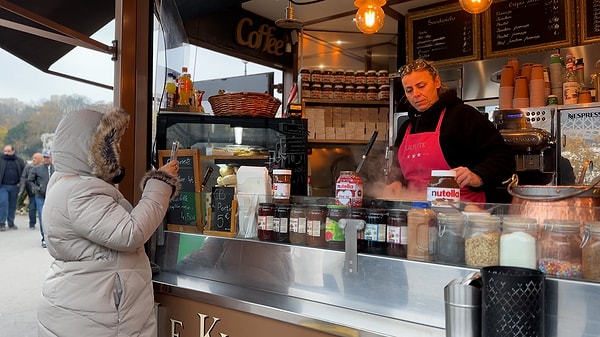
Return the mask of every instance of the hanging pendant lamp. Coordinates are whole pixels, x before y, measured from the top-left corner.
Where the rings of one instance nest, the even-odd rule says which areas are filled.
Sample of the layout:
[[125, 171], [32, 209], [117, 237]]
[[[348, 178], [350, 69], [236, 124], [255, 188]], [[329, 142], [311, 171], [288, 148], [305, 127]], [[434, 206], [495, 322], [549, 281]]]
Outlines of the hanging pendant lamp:
[[492, 4], [492, 0], [459, 0], [459, 2], [462, 8], [466, 11], [473, 14], [478, 14], [483, 12], [488, 9], [491, 5]]
[[386, 0], [354, 0], [354, 6], [358, 8], [355, 17], [355, 23], [360, 31], [366, 34], [371, 34], [375, 33], [381, 29], [384, 23], [385, 14], [381, 7], [386, 4]]

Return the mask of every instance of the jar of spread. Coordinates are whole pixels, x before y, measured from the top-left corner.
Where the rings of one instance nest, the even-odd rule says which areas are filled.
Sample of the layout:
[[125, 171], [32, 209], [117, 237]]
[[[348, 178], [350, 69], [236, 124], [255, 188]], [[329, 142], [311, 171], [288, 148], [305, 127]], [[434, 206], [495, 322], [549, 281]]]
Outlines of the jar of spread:
[[342, 205], [350, 207], [362, 207], [363, 189], [363, 182], [357, 172], [353, 171], [341, 171], [336, 183], [335, 202], [338, 205]]
[[326, 243], [325, 240], [325, 231], [326, 215], [327, 209], [325, 206], [315, 205], [310, 205], [307, 211], [307, 245], [317, 247], [324, 247]]
[[366, 242], [366, 253], [385, 255], [387, 254], [387, 247], [386, 238], [387, 232], [388, 212], [383, 209], [366, 209], [364, 238]]
[[345, 78], [344, 82], [347, 86], [349, 84], [351, 85], [355, 84], [355, 72], [352, 70], [346, 70], [345, 73]]
[[365, 101], [367, 97], [367, 92], [365, 86], [361, 85], [357, 85], [355, 91], [354, 100], [361, 101]]
[[426, 193], [427, 191], [427, 200], [435, 207], [450, 207], [449, 203], [460, 203], [460, 188], [455, 179], [456, 175], [456, 172], [452, 170], [431, 170], [431, 178], [427, 186]]
[[533, 218], [524, 218], [516, 216], [504, 216], [502, 220], [502, 233], [500, 237], [500, 251], [499, 264], [503, 266], [513, 266], [533, 269], [537, 268], [537, 236], [538, 227], [537, 220]]
[[388, 256], [406, 257], [406, 251], [408, 230], [407, 225], [407, 210], [395, 209], [390, 209], [388, 212], [388, 217], [386, 231], [387, 232], [386, 239], [386, 243], [387, 247], [386, 251]]
[[326, 242], [328, 247], [334, 249], [339, 249], [343, 250], [345, 247], [345, 240], [344, 229], [340, 228], [339, 223], [341, 219], [349, 217], [349, 207], [342, 205], [327, 205], [327, 214], [325, 228], [326, 228], [325, 237]]
[[316, 99], [320, 99], [322, 95], [322, 93], [321, 84], [317, 83], [313, 83], [311, 89], [311, 98]]
[[275, 235], [273, 225], [275, 213], [275, 205], [272, 203], [260, 203], [258, 211], [258, 239], [262, 241], [274, 241]]
[[346, 85], [344, 91], [344, 100], [354, 100], [355, 98], [355, 89], [353, 85]]
[[311, 90], [310, 83], [308, 82], [302, 82], [301, 85], [301, 98], [302, 98], [306, 99], [311, 98]]
[[365, 73], [366, 77], [366, 81], [365, 84], [367, 84], [369, 86], [373, 85], [377, 85], [378, 79], [377, 71], [375, 70], [369, 70]]
[[440, 213], [437, 218], [438, 224], [438, 235], [434, 253], [435, 257], [435, 261], [454, 264], [465, 264], [465, 252], [464, 233], [466, 226], [466, 216], [461, 213], [449, 213]]
[[384, 85], [389, 85], [389, 74], [388, 70], [379, 70], [377, 73], [377, 83], [379, 86]]
[[378, 98], [380, 100], [389, 100], [390, 96], [390, 85], [386, 84], [384, 85], [380, 85], [379, 89]]
[[584, 231], [584, 236], [582, 244], [582, 262], [583, 278], [590, 280], [600, 280], [600, 222], [595, 221], [595, 222], [586, 223]]
[[311, 79], [311, 73], [309, 69], [307, 68], [302, 68], [299, 74], [300, 80], [302, 84], [306, 83], [310, 83]]
[[[362, 230], [358, 230], [357, 235], [357, 252], [361, 253], [365, 253], [367, 245], [366, 241], [364, 237], [364, 227]], [[364, 208], [358, 207], [360, 208], [350, 208], [350, 219], [361, 220], [365, 220], [366, 214], [366, 209]]]
[[306, 205], [296, 204], [292, 206], [290, 213], [289, 230], [289, 238], [291, 244], [303, 245], [307, 245], [307, 236], [306, 232], [307, 220], [307, 209]]
[[409, 259], [423, 261], [434, 261], [434, 247], [430, 246], [431, 238], [437, 237], [437, 214], [431, 209], [431, 205], [427, 202], [413, 202], [412, 207], [407, 214], [408, 237], [407, 248], [407, 258]]
[[345, 82], [345, 71], [342, 69], [337, 69], [334, 74], [334, 84], [342, 84], [342, 86]]
[[494, 266], [499, 264], [499, 246], [501, 231], [501, 219], [493, 215], [469, 215], [467, 223], [467, 228], [465, 234], [465, 261], [467, 266], [476, 267]]
[[322, 73], [320, 69], [313, 69], [311, 73], [311, 82], [314, 84], [321, 84], [322, 82]]
[[326, 99], [333, 99], [334, 94], [333, 90], [333, 86], [330, 84], [324, 84], [322, 88], [321, 98]]
[[378, 99], [379, 93], [379, 92], [376, 86], [369, 86], [367, 87], [366, 100], [371, 101], [375, 101]]
[[543, 223], [543, 229], [539, 243], [539, 253], [538, 268], [547, 275], [562, 277], [577, 278], [582, 277], [582, 253], [579, 221], [569, 220], [560, 220], [546, 219]]
[[291, 207], [291, 205], [287, 204], [278, 204], [276, 207], [274, 219], [273, 224], [273, 229], [275, 236], [274, 241], [281, 243], [289, 243], [289, 222]]
[[334, 86], [333, 93], [333, 98], [337, 100], [344, 100], [344, 94], [345, 94], [344, 90], [344, 86], [340, 84], [338, 84]]
[[322, 83], [325, 84], [330, 84], [334, 83], [333, 76], [333, 72], [331, 69], [327, 69], [322, 72]]
[[354, 85], [365, 85], [366, 83], [366, 75], [364, 70], [357, 70], [355, 73]]
[[280, 203], [290, 203], [291, 181], [292, 170], [287, 169], [273, 169], [272, 178], [273, 176], [273, 181], [272, 185], [273, 191], [273, 198], [275, 202]]

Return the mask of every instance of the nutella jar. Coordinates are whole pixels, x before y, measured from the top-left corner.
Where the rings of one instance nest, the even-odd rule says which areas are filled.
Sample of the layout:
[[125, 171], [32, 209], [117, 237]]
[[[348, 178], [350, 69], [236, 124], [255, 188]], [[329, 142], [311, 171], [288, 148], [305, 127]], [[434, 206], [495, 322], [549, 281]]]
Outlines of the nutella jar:
[[334, 74], [334, 84], [344, 84], [345, 82], [345, 71], [342, 69], [337, 69]]
[[321, 70], [317, 69], [313, 69], [311, 73], [311, 81], [312, 83], [321, 84], [322, 82], [322, 74]]
[[354, 100], [355, 98], [355, 89], [353, 85], [346, 85], [344, 91], [344, 100]]
[[366, 99], [366, 100], [370, 101], [374, 101], [378, 99], [379, 94], [378, 90], [376, 86], [370, 86], [367, 88]]
[[355, 84], [355, 72], [352, 70], [346, 70], [345, 73], [345, 78], [344, 83], [348, 85], [348, 84], [352, 85]]
[[456, 175], [456, 172], [452, 170], [432, 170], [431, 179], [427, 187], [427, 200], [435, 207], [450, 207], [449, 203], [456, 203], [460, 202], [460, 188], [455, 179]]
[[361, 101], [365, 101], [367, 97], [367, 94], [366, 87], [362, 85], [357, 85], [355, 91], [354, 100]]
[[354, 84], [359, 85], [363, 85], [363, 87], [366, 83], [366, 76], [365, 71], [361, 70], [357, 70], [355, 73], [355, 77]]
[[272, 188], [273, 190], [273, 198], [275, 202], [280, 203], [290, 203], [291, 179], [292, 171], [288, 169], [274, 169], [272, 174], [273, 178]]
[[316, 99], [320, 99], [322, 96], [322, 91], [321, 84], [317, 83], [314, 83], [311, 88], [311, 98]]
[[300, 80], [302, 84], [306, 83], [310, 83], [311, 79], [311, 74], [310, 70], [306, 68], [302, 68], [299, 74]]
[[311, 90], [310, 83], [308, 82], [302, 82], [301, 85], [301, 98], [302, 98], [306, 99], [311, 98]]
[[382, 85], [379, 87], [378, 100], [389, 100], [390, 96], [390, 85], [386, 84], [387, 85]]
[[375, 70], [368, 70], [365, 75], [366, 75], [366, 82], [365, 82], [368, 86], [377, 85], [378, 79], [377, 71]]
[[334, 82], [333, 77], [333, 72], [331, 69], [327, 69], [322, 72], [322, 83], [325, 84], [331, 84]]
[[363, 191], [363, 181], [356, 171], [341, 171], [336, 183], [335, 198], [335, 202], [337, 205], [341, 205], [353, 207], [362, 207]]
[[333, 86], [330, 84], [324, 84], [322, 88], [321, 98], [324, 99], [333, 99], [334, 97]]
[[382, 85], [389, 85], [389, 72], [386, 70], [379, 70], [377, 73], [377, 84], [381, 86]]
[[344, 96], [345, 96], [344, 86], [340, 84], [336, 85], [335, 85], [333, 89], [333, 99], [340, 100], [344, 100]]

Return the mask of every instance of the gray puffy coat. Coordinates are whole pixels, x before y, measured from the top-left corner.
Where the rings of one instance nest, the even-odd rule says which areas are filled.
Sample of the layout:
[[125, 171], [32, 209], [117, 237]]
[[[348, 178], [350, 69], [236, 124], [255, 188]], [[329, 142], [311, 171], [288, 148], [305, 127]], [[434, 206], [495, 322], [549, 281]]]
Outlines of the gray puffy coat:
[[121, 336], [156, 336], [156, 326], [150, 264], [144, 249], [144, 244], [152, 235], [165, 215], [170, 198], [177, 193], [178, 185], [177, 179], [161, 171], [149, 171], [143, 179], [143, 194], [138, 204], [134, 208], [111, 182], [121, 171], [118, 162], [118, 144], [128, 124], [129, 116], [123, 111], [118, 109], [103, 115], [97, 111], [85, 110], [71, 112], [62, 119], [57, 128], [53, 152], [55, 171], [49, 182], [43, 213], [45, 235], [49, 253], [54, 258], [42, 289], [42, 298], [38, 310], [39, 336], [92, 336], [96, 337]]

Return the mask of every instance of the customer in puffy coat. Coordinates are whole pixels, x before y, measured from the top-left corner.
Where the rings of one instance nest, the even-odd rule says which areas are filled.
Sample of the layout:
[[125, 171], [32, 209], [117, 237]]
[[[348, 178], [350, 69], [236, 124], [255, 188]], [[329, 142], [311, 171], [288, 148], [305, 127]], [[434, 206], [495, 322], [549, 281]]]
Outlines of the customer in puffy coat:
[[148, 171], [142, 182], [143, 194], [138, 204], [133, 208], [115, 186], [125, 174], [119, 165], [120, 141], [129, 123], [129, 115], [122, 110], [116, 109], [105, 114], [90, 110], [73, 111], [65, 115], [57, 127], [53, 151], [55, 170], [49, 183], [43, 213], [47, 249], [54, 259], [47, 274], [38, 311], [38, 336], [80, 337], [137, 336], [156, 336], [156, 326], [150, 264], [143, 245], [152, 235], [165, 215], [170, 200], [179, 190], [177, 161], [171, 162], [156, 170]]

